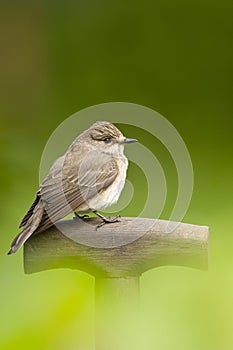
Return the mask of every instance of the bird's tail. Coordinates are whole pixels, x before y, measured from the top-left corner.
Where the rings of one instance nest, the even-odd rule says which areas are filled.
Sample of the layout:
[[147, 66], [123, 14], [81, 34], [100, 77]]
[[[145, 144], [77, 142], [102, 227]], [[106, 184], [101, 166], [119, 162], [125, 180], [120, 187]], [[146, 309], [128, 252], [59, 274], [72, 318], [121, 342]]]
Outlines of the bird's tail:
[[26, 241], [37, 229], [39, 227], [44, 211], [44, 207], [41, 201], [39, 201], [34, 210], [24, 229], [15, 237], [11, 245], [11, 249], [8, 253], [8, 255], [15, 253]]
[[27, 226], [27, 227], [15, 237], [11, 245], [11, 249], [9, 250], [8, 255], [15, 253], [25, 242], [31, 235], [33, 233], [31, 228]]

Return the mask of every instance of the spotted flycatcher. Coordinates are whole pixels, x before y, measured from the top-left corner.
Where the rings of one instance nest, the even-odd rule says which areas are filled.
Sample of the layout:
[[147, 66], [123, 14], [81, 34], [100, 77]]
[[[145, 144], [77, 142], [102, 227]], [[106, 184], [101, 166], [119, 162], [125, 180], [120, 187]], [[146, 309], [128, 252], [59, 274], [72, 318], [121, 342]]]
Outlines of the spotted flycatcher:
[[44, 231], [58, 221], [72, 212], [81, 218], [81, 213], [93, 212], [103, 220], [99, 226], [104, 224], [119, 221], [119, 217], [107, 218], [97, 212], [117, 202], [125, 183], [128, 161], [123, 152], [125, 144], [137, 141], [137, 140], [124, 137], [122, 133], [111, 123], [103, 121], [94, 124], [75, 139], [68, 149], [66, 153], [55, 161], [36, 194], [36, 198], [27, 213], [24, 217], [19, 227], [24, 229], [13, 240], [9, 254], [16, 252], [25, 242], [31, 235]]

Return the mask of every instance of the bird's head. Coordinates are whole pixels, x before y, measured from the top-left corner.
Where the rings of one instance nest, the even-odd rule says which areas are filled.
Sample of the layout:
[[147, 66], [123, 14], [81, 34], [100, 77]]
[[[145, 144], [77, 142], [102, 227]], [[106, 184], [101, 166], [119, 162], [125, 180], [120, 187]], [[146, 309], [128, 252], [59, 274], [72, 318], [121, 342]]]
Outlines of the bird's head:
[[105, 121], [101, 121], [94, 124], [87, 130], [90, 140], [93, 146], [97, 148], [101, 152], [117, 155], [118, 154], [122, 154], [124, 149], [124, 145], [128, 143], [136, 142], [138, 140], [134, 139], [125, 137], [118, 128], [114, 125], [110, 123]]

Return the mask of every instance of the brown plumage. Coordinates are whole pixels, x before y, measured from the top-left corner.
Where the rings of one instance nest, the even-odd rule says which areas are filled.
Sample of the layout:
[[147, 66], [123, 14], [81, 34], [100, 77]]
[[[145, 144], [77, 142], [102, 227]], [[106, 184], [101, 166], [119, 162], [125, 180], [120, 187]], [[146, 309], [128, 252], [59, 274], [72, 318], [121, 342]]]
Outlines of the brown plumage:
[[31, 235], [44, 231], [58, 221], [72, 212], [85, 212], [92, 211], [103, 218], [106, 222], [110, 221], [100, 215], [97, 211], [103, 209], [117, 201], [125, 183], [126, 173], [128, 162], [123, 153], [125, 143], [137, 141], [134, 139], [127, 139], [122, 134], [113, 124], [106, 122], [97, 122], [75, 139], [64, 155], [56, 160], [50, 170], [37, 192], [35, 200], [24, 217], [19, 227], [24, 229], [13, 240], [9, 254], [16, 252], [25, 242]]

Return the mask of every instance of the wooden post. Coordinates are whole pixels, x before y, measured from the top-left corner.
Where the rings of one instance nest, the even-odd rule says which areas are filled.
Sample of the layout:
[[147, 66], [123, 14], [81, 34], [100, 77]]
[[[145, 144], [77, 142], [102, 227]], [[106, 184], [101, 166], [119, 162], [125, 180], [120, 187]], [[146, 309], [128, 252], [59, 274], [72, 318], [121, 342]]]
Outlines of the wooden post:
[[[167, 221], [142, 218], [122, 218], [120, 222], [106, 225], [96, 231], [96, 225], [100, 219], [91, 218], [84, 221], [77, 219], [73, 220], [61, 221], [45, 232], [32, 236], [24, 245], [24, 265], [25, 273], [32, 273], [55, 268], [68, 268], [82, 270], [95, 277], [96, 312], [96, 350], [103, 350], [129, 349], [126, 338], [130, 333], [130, 329], [124, 329], [128, 322], [123, 322], [129, 317], [137, 318], [139, 299], [139, 278], [142, 273], [156, 267], [167, 265], [177, 265], [203, 269], [208, 269], [209, 231], [208, 227], [181, 223], [172, 223]], [[174, 227], [173, 231], [168, 232], [168, 227]]]
[[133, 349], [130, 345], [131, 340], [134, 339], [133, 329], [131, 327], [132, 322], [139, 318], [139, 277], [120, 277], [116, 278], [95, 278], [95, 291], [96, 301], [95, 305], [96, 313], [96, 317], [95, 321], [96, 325], [96, 350], [118, 350], [120, 349], [125, 350]]

